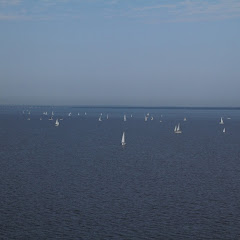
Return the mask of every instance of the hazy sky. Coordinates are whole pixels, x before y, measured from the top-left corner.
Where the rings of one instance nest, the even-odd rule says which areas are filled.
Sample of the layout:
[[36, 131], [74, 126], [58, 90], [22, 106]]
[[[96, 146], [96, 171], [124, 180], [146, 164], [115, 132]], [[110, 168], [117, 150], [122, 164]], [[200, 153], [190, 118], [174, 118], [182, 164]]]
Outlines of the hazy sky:
[[32, 104], [123, 105], [175, 106], [240, 106], [240, 0], [84, 0], [0, 0], [0, 104], [12, 103], [17, 104]]

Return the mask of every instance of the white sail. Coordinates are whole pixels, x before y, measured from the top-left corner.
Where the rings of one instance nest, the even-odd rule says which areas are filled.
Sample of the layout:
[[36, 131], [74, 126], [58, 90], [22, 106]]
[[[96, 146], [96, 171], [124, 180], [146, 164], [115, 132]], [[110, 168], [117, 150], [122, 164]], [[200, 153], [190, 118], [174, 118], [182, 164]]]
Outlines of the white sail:
[[101, 116], [101, 114], [98, 120], [98, 121], [102, 121]]
[[223, 118], [221, 117], [219, 124], [224, 124]]
[[174, 132], [178, 134], [182, 133], [181, 129], [180, 128], [180, 122], [176, 127], [175, 125], [175, 129]]
[[108, 113], [106, 117], [108, 119], [109, 118]]
[[68, 115], [69, 116], [73, 115], [72, 114], [71, 111]]
[[151, 117], [151, 121], [155, 118]]
[[52, 110], [52, 116], [54, 116], [54, 112]]
[[187, 121], [187, 118], [185, 116], [184, 121]]
[[174, 131], [175, 133], [177, 130], [177, 126], [175, 126]]
[[227, 132], [226, 131], [225, 127], [223, 130], [223, 133]]
[[148, 119], [148, 117], [146, 115], [144, 121], [145, 119], [145, 123]]
[[122, 146], [126, 145], [125, 138], [125, 132], [123, 132], [121, 144], [122, 144]]
[[58, 119], [56, 119], [55, 126], [59, 126], [59, 122]]
[[125, 114], [124, 117], [124, 121], [128, 120], [127, 119]]

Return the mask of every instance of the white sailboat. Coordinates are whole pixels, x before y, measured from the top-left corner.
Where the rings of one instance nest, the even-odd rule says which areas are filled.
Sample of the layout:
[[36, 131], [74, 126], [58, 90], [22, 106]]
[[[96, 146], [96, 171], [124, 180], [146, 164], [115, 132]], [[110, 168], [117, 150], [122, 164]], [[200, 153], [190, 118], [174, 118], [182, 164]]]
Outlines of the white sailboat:
[[222, 116], [219, 123], [219, 124], [223, 125], [224, 124]]
[[102, 121], [101, 115], [100, 114], [98, 121]]
[[147, 115], [146, 117], [145, 115], [144, 121], [146, 122], [148, 119]]
[[126, 145], [125, 138], [125, 132], [123, 132], [121, 143], [122, 146]]
[[127, 119], [125, 114], [124, 117], [124, 121], [128, 120]]
[[54, 112], [52, 111], [51, 115], [54, 116]]
[[70, 117], [72, 115], [71, 111], [68, 115]]
[[107, 113], [106, 119], [109, 119], [109, 117]]
[[186, 116], [183, 121], [187, 121], [187, 120]]
[[151, 121], [153, 121], [154, 117], [153, 119], [153, 115], [151, 118]]
[[223, 130], [223, 133], [227, 132], [226, 131], [225, 127]]
[[176, 126], [175, 127], [174, 132], [177, 134], [181, 134], [182, 132], [180, 128], [180, 123]]
[[56, 127], [59, 126], [59, 122], [57, 118], [55, 124]]

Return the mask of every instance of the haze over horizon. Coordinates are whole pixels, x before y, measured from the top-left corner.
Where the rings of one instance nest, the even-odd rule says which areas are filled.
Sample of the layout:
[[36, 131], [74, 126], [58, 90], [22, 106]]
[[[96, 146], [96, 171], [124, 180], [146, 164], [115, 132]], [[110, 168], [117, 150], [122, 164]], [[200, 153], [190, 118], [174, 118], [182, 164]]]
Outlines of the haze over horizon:
[[240, 52], [240, 0], [191, 0], [155, 1], [85, 0], [80, 1], [72, 0], [43, 0], [39, 1], [13, 0], [0, 0], [0, 27], [1, 31], [0, 46], [0, 104], [87, 105], [167, 106], [240, 107], [240, 68], [239, 64]]

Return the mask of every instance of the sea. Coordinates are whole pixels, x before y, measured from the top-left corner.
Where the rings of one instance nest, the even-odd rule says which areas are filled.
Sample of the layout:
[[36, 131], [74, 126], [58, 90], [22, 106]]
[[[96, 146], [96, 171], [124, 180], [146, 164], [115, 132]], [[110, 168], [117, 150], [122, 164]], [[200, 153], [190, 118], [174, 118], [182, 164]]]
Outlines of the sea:
[[[62, 107], [42, 106], [0, 106], [0, 239], [105, 239], [132, 239], [136, 240], [147, 239], [215, 239], [240, 239], [240, 109], [128, 108], [112, 108], [66, 106]], [[174, 126], [180, 123], [182, 134], [174, 134]], [[126, 145], [121, 147], [121, 139], [125, 131]], [[58, 117], [60, 125], [55, 128], [55, 121]], [[54, 114], [53, 121], [49, 120], [52, 110]], [[143, 119], [149, 112], [148, 122]], [[128, 121], [122, 121], [125, 113]], [[225, 124], [219, 124], [221, 116]], [[102, 122], [97, 121], [101, 114]], [[47, 111], [49, 115], [42, 115]]]

